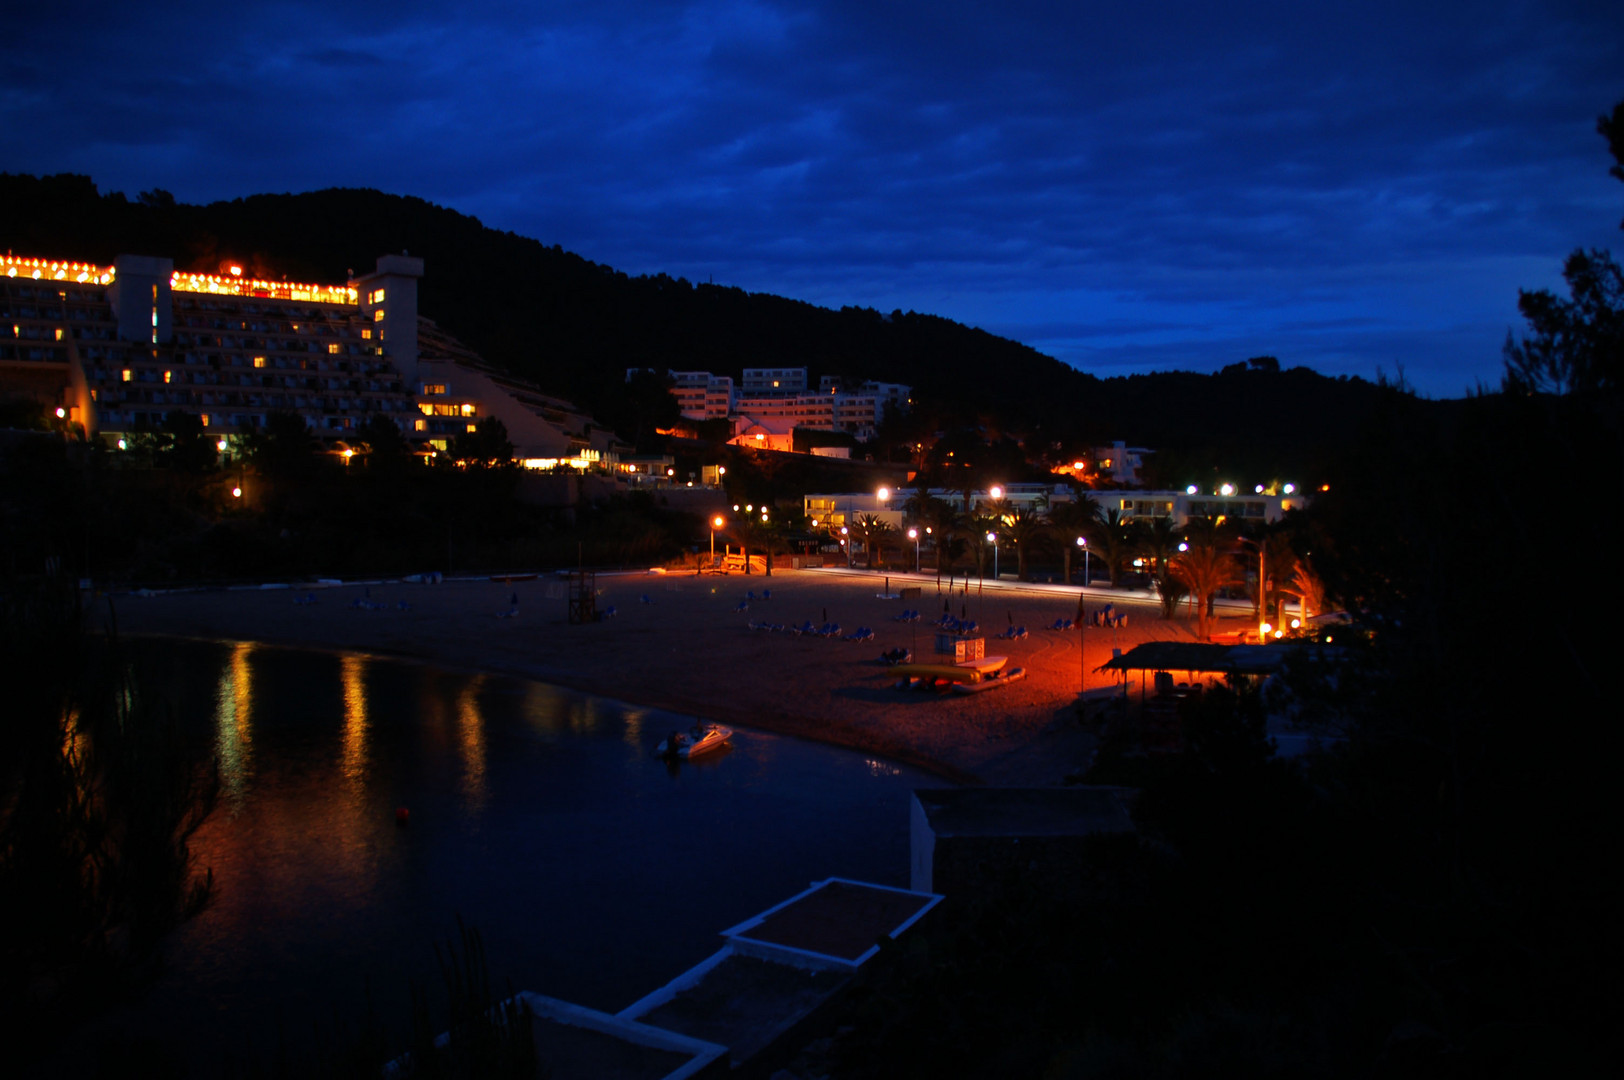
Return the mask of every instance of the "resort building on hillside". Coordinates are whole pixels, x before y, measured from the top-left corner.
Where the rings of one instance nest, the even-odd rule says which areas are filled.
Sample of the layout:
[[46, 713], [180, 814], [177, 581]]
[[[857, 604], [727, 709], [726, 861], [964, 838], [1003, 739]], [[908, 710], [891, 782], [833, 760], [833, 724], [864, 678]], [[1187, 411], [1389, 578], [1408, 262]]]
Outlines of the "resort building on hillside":
[[337, 448], [371, 417], [386, 417], [420, 448], [440, 450], [487, 415], [501, 418], [520, 458], [533, 467], [603, 463], [614, 455], [611, 436], [569, 405], [497, 370], [417, 313], [417, 283], [423, 272], [423, 260], [405, 254], [381, 256], [374, 271], [337, 286], [254, 280], [234, 266], [221, 276], [175, 270], [170, 259], [120, 254], [111, 266], [0, 256], [0, 393], [35, 398], [84, 434], [117, 443], [125, 435], [158, 428], [172, 411], [195, 414], [205, 428], [223, 438], [253, 433], [276, 411], [300, 415], [313, 434]]
[[[836, 376], [823, 376], [817, 391], [810, 391], [807, 368], [745, 368], [737, 386], [730, 376], [720, 376], [704, 371], [667, 371], [682, 417], [696, 421], [730, 419], [730, 441], [736, 445], [782, 451], [793, 451], [795, 429], [845, 433], [862, 442], [873, 438], [888, 408], [904, 412], [910, 405], [910, 387], [904, 384], [865, 382], [851, 387]], [[649, 369], [632, 368], [627, 371], [628, 380]]]

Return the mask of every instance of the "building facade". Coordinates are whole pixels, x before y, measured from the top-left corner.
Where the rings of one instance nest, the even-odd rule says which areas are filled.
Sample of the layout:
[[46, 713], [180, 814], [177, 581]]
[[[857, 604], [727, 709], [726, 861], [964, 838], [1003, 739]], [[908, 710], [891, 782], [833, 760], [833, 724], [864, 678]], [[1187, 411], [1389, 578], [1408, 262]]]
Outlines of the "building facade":
[[134, 432], [158, 429], [173, 411], [196, 415], [205, 429], [224, 438], [257, 432], [273, 412], [298, 415], [314, 435], [337, 447], [374, 416], [386, 418], [423, 449], [443, 450], [487, 414], [501, 418], [520, 458], [530, 462], [590, 464], [614, 455], [611, 437], [568, 404], [497, 370], [417, 313], [417, 284], [423, 273], [423, 260], [405, 254], [381, 256], [374, 271], [335, 286], [246, 278], [237, 266], [220, 275], [176, 271], [170, 259], [122, 254], [109, 266], [3, 256], [0, 265], [0, 386], [56, 409], [75, 430], [113, 442]]

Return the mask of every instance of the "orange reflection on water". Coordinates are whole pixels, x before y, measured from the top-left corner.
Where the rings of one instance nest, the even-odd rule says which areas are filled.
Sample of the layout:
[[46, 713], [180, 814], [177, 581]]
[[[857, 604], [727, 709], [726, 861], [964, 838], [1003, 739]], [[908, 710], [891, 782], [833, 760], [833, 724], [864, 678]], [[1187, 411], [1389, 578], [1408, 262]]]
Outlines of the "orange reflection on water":
[[346, 655], [341, 658], [341, 677], [344, 705], [344, 721], [342, 743], [342, 773], [353, 789], [359, 789], [364, 783], [366, 776], [368, 728], [367, 706], [364, 680], [367, 658], [353, 655]]
[[477, 696], [484, 683], [484, 675], [477, 675], [467, 682], [460, 693], [457, 706], [458, 744], [464, 767], [463, 786], [464, 796], [470, 808], [476, 810], [482, 807], [486, 799], [486, 754], [484, 720], [479, 708]]
[[233, 804], [241, 804], [251, 774], [252, 758], [251, 718], [252, 682], [249, 659], [255, 647], [253, 642], [236, 642], [228, 663], [222, 669], [216, 696], [215, 725], [215, 754], [218, 761], [222, 791]]

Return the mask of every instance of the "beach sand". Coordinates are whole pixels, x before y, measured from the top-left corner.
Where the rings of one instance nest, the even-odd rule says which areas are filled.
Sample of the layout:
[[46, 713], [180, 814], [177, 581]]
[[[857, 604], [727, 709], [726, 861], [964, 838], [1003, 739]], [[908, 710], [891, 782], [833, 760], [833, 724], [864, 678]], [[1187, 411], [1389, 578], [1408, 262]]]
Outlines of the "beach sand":
[[[881, 573], [775, 570], [774, 575], [599, 574], [597, 607], [617, 612], [600, 622], [570, 625], [563, 579], [448, 581], [440, 584], [390, 583], [311, 588], [181, 592], [113, 599], [120, 631], [360, 652], [413, 659], [445, 667], [510, 674], [725, 723], [833, 743], [922, 768], [953, 782], [1010, 785], [1054, 785], [1086, 765], [1095, 739], [1076, 717], [1080, 667], [1087, 667], [1089, 690], [1114, 685], [1112, 675], [1094, 672], [1112, 653], [1149, 640], [1194, 640], [1186, 619], [1162, 620], [1153, 601], [1090, 589], [1088, 611], [1109, 603], [1130, 614], [1129, 626], [1116, 630], [1087, 627], [1081, 661], [1078, 632], [1043, 629], [1077, 613], [1077, 589], [1038, 591], [1002, 583], [947, 596], [932, 576], [890, 575], [890, 591], [918, 585], [919, 598], [883, 599], [887, 578]], [[944, 602], [955, 617], [963, 612], [980, 623], [988, 655], [1006, 655], [1029, 674], [1025, 680], [979, 695], [894, 690], [896, 678], [878, 658], [883, 649], [910, 647], [919, 662], [931, 662]], [[750, 630], [750, 621], [823, 624], [826, 615], [849, 633], [864, 625], [876, 632], [874, 641], [855, 642]], [[1028, 628], [1027, 639], [1007, 641], [994, 637], [1011, 623]], [[922, 612], [917, 624], [894, 621], [905, 608]], [[773, 595], [738, 610], [748, 591]], [[382, 607], [358, 609], [357, 598]]]

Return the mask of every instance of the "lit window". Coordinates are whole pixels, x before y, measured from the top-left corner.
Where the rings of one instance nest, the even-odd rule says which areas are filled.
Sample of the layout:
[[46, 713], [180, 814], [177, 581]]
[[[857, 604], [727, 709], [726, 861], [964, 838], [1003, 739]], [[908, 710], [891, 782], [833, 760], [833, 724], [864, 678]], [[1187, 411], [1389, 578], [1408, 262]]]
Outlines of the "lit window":
[[132, 373], [131, 369], [122, 369], [121, 374], [121, 380], [125, 382], [132, 381]]
[[380, 308], [374, 311], [373, 315], [375, 323], [383, 321], [385, 317], [385, 313], [384, 309]]
[[461, 416], [468, 417], [475, 415], [476, 409], [475, 405], [471, 404], [463, 404], [461, 407]]
[[417, 419], [414, 423], [414, 430], [419, 431], [426, 431], [427, 427], [427, 422], [423, 419]]
[[445, 384], [423, 384], [422, 393], [426, 396], [433, 396], [444, 395], [448, 392]]
[[341, 351], [341, 345], [337, 343], [330, 343], [327, 348], [329, 354], [338, 355]]
[[63, 339], [63, 331], [60, 327], [55, 330], [55, 340], [60, 341]]
[[257, 356], [253, 358], [253, 366], [256, 368], [265, 368], [265, 357], [261, 356]]
[[166, 384], [170, 383], [172, 378], [172, 372], [167, 370], [163, 374], [163, 382]]
[[209, 414], [201, 414], [200, 418], [202, 426], [206, 428], [210, 425], [210, 418]]
[[471, 433], [476, 432], [477, 428], [477, 424], [467, 424], [466, 427], [467, 432]]
[[369, 327], [361, 330], [361, 335], [363, 339], [370, 340], [372, 336], [372, 331]]
[[381, 288], [376, 290], [370, 291], [367, 295], [367, 300], [368, 304], [381, 304], [385, 299], [385, 290]]
[[[432, 404], [424, 403], [420, 403], [419, 408], [421, 412], [428, 416], [434, 415], [434, 407]], [[419, 421], [419, 425], [423, 422]]]

